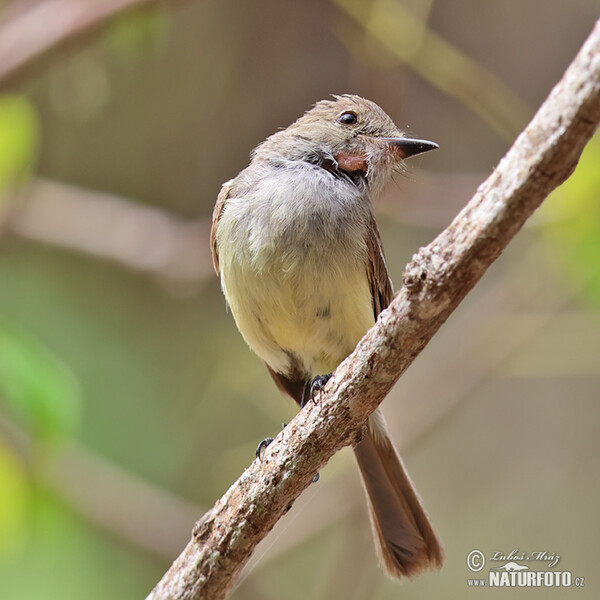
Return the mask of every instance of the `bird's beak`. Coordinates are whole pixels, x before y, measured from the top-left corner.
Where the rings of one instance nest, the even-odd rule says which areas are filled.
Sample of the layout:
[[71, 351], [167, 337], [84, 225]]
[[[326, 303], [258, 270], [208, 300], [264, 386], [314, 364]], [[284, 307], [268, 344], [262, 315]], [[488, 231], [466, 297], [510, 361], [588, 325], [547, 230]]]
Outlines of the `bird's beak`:
[[406, 138], [402, 137], [390, 137], [381, 139], [389, 144], [399, 154], [402, 159], [406, 159], [438, 148], [438, 144], [427, 140]]

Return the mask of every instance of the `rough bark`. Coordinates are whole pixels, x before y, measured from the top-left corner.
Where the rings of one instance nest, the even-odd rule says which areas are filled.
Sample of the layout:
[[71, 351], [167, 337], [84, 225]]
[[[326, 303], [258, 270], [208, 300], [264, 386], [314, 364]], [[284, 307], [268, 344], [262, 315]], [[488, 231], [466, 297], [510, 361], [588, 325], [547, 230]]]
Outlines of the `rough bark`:
[[566, 73], [498, 166], [452, 223], [428, 246], [419, 250], [405, 270], [403, 288], [350, 356], [338, 368], [318, 401], [302, 410], [267, 449], [262, 462], [255, 461], [196, 525], [190, 542], [149, 596], [150, 600], [195, 600], [203, 598], [214, 600], [225, 597], [257, 543], [263, 538], [334, 453], [357, 440], [368, 416], [379, 404], [396, 381], [548, 194], [571, 174], [586, 143], [593, 134], [600, 120], [600, 20]]

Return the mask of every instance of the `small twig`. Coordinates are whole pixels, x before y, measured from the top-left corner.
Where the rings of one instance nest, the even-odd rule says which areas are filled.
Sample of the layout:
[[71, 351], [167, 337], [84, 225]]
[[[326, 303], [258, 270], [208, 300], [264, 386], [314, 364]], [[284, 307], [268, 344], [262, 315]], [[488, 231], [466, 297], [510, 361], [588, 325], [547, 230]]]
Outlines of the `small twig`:
[[262, 462], [255, 461], [196, 525], [190, 542], [149, 596], [150, 600], [196, 600], [202, 598], [216, 600], [225, 597], [257, 543], [263, 538], [334, 453], [356, 441], [366, 420], [397, 380], [549, 193], [571, 174], [585, 145], [600, 122], [600, 20], [566, 73], [498, 166], [448, 228], [429, 245], [418, 252], [405, 271], [403, 288], [349, 357], [338, 368], [326, 388], [319, 403], [300, 412], [268, 448]]

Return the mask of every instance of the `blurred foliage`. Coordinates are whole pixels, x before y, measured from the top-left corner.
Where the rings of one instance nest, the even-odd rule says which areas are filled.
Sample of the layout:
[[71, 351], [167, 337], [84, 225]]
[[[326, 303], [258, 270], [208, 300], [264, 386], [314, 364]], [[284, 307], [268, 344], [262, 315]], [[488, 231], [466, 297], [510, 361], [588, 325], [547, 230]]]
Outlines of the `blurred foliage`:
[[0, 397], [8, 408], [27, 428], [38, 439], [49, 440], [73, 434], [79, 421], [81, 406], [81, 391], [75, 376], [72, 371], [47, 348], [34, 338], [23, 331], [0, 321]]
[[553, 260], [567, 279], [581, 291], [581, 298], [595, 306], [600, 306], [600, 134], [596, 134], [587, 146], [573, 175], [559, 188], [547, 202], [539, 215], [548, 221], [542, 231], [549, 245]]
[[28, 180], [36, 161], [40, 139], [39, 124], [36, 110], [31, 102], [26, 96], [14, 94], [10, 95], [0, 95], [0, 215], [2, 211], [2, 204], [8, 192], [18, 189]]
[[146, 7], [140, 7], [129, 11], [121, 15], [110, 24], [104, 34], [104, 43], [107, 50], [119, 60], [132, 65], [151, 56], [156, 56], [163, 50], [168, 37], [169, 25], [169, 16], [165, 7], [161, 5]]
[[0, 438], [0, 560], [5, 559], [22, 549], [25, 538], [25, 532], [27, 521], [27, 511], [29, 504], [29, 483], [25, 475], [22, 464]]
[[133, 68], [154, 57], [160, 56], [168, 39], [169, 23], [168, 13], [162, 5], [132, 9], [114, 19], [102, 33], [101, 43], [82, 50], [62, 63], [51, 73], [49, 90], [52, 106], [59, 118], [79, 124], [91, 121], [101, 115], [111, 100], [112, 75], [110, 71], [111, 64]]
[[[393, 218], [378, 218], [392, 279], [398, 283], [414, 249], [429, 242], [469, 196], [448, 173], [481, 181], [506, 150], [511, 135], [559, 78], [597, 17], [598, 0], [536, 0], [378, 1], [190, 0], [136, 9], [50, 53], [15, 80], [13, 93], [0, 97], [0, 195], [7, 198], [36, 171], [41, 176], [110, 194], [202, 222], [209, 217], [220, 185], [246, 165], [251, 148], [329, 93], [354, 92], [376, 100], [404, 128], [440, 143], [440, 152], [410, 163], [407, 177], [398, 178], [390, 193]], [[89, 255], [83, 238], [80, 252], [44, 245], [11, 230], [8, 210], [0, 240], [0, 596], [3, 600], [143, 598], [174, 558], [147, 549], [156, 522], [170, 523], [179, 498], [198, 507], [211, 506], [251, 460], [258, 441], [277, 432], [296, 410], [280, 396], [260, 361], [249, 352], [227, 311], [215, 276], [189, 290]], [[466, 555], [472, 548], [556, 551], [564, 556], [564, 567], [591, 579], [577, 598], [596, 598], [594, 521], [600, 500], [597, 476], [600, 367], [598, 303], [600, 153], [598, 137], [585, 152], [574, 175], [540, 212], [539, 227], [525, 228], [401, 380], [383, 408], [411, 472], [446, 545], [447, 564], [440, 574], [426, 575], [400, 588], [384, 578], [377, 564], [357, 475], [348, 452], [337, 455], [256, 555], [257, 569], [244, 578], [232, 597], [241, 600], [301, 598], [390, 600], [394, 598], [465, 597]], [[70, 440], [117, 468], [131, 487], [99, 477], [91, 467], [85, 478], [62, 462]], [[116, 511], [115, 497], [138, 516], [136, 478], [164, 493], [166, 507], [151, 514], [136, 535], [123, 526], [131, 514]], [[141, 225], [127, 217], [106, 232], [106, 241], [127, 246]], [[72, 233], [89, 214], [76, 211], [52, 224]], [[145, 232], [161, 249], [162, 229]], [[527, 590], [527, 598], [547, 598], [549, 590]], [[429, 177], [438, 182], [432, 195], [423, 194]], [[170, 539], [169, 549], [188, 540], [187, 528], [181, 540]], [[27, 0], [18, 5], [26, 12], [37, 0]], [[91, 219], [100, 233], [105, 225], [101, 218]], [[417, 226], [409, 217], [422, 208]]]
[[127, 547], [114, 544], [108, 536], [104, 535], [62, 503], [54, 495], [38, 488], [25, 505], [28, 523], [25, 549], [29, 576], [23, 576], [23, 556], [14, 552], [0, 565], [2, 598], [8, 600], [27, 599], [64, 600], [68, 598], [83, 598], [87, 600], [126, 599], [143, 598], [147, 592], [149, 572], [156, 578], [160, 573], [145, 557]]
[[54, 71], [49, 80], [49, 93], [51, 105], [57, 116], [64, 120], [79, 124], [90, 121], [102, 114], [111, 98], [110, 79], [105, 60], [99, 58], [95, 52], [89, 51], [82, 51]]
[[[510, 142], [518, 134], [532, 115], [531, 109], [504, 83], [475, 60], [429, 28], [416, 16], [412, 7], [408, 8], [399, 0], [335, 0], [336, 4], [355, 21], [356, 25], [362, 29], [386, 51], [397, 59], [396, 65], [405, 63], [434, 86], [450, 96], [456, 97], [463, 105], [475, 113], [500, 135]], [[366, 55], [361, 43], [357, 48], [356, 37], [344, 30], [337, 30], [359, 60]], [[390, 61], [384, 58], [375, 61], [390, 66]], [[375, 53], [372, 47], [368, 46], [372, 60]]]

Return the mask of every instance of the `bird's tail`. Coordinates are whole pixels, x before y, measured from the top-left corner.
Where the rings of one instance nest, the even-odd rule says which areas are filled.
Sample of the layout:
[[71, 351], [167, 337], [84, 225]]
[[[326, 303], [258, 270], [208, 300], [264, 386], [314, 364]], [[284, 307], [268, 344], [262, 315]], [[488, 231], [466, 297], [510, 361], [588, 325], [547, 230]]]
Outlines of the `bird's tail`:
[[395, 578], [412, 577], [427, 569], [439, 569], [443, 561], [443, 553], [440, 542], [422, 505], [417, 492], [404, 467], [403, 463], [386, 430], [384, 422], [380, 414], [374, 413], [369, 422], [369, 426], [361, 441], [354, 449], [369, 502], [371, 519], [378, 553], [389, 575]]

